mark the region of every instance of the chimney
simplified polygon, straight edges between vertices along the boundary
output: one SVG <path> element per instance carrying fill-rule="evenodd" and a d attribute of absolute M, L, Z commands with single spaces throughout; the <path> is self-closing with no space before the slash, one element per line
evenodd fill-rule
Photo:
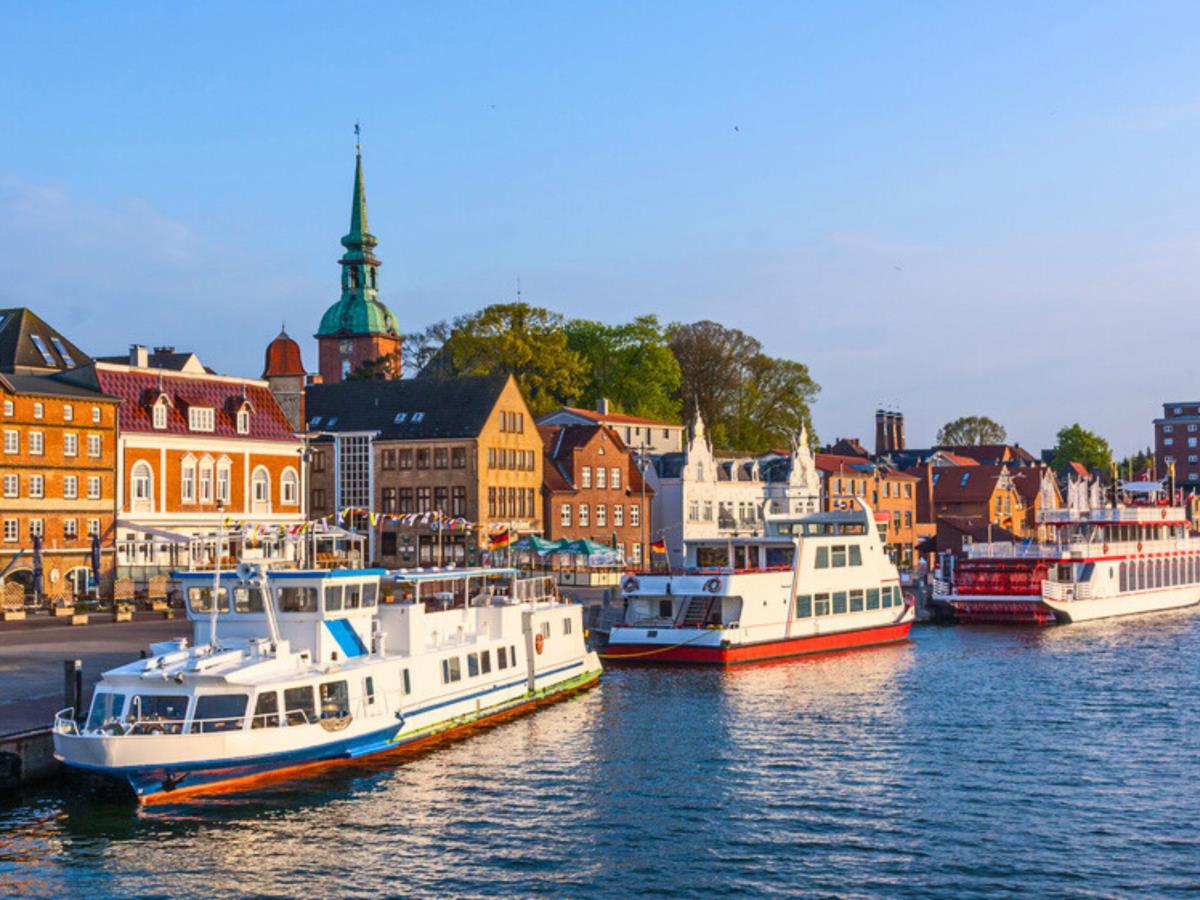
<path fill-rule="evenodd" d="M 144 345 L 136 344 L 130 346 L 129 365 L 133 367 L 142 368 L 147 368 L 149 363 L 148 350 Z"/>
<path fill-rule="evenodd" d="M 876 425 L 875 430 L 875 451 L 876 455 L 882 454 L 887 452 L 887 414 L 882 410 L 877 410 L 875 416 Z"/>
<path fill-rule="evenodd" d="M 894 451 L 904 450 L 905 446 L 904 421 L 902 413 L 896 412 L 891 414 L 892 426 L 892 445 L 890 449 Z"/>
<path fill-rule="evenodd" d="M 597 406 L 597 412 L 601 415 L 607 417 L 610 412 L 610 403 L 608 398 L 603 397 L 599 399 Z"/>

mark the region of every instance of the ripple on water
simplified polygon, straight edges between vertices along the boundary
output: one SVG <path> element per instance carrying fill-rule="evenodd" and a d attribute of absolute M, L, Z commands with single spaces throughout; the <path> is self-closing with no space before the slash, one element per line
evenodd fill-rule
<path fill-rule="evenodd" d="M 246 796 L 229 796 L 144 811 L 65 788 L 27 794 L 0 807 L 0 892 L 26 896 L 90 894 L 523 894 L 612 895 L 667 893 L 898 895 L 1175 893 L 1200 886 L 1200 784 L 1195 765 L 1200 748 L 1195 673 L 1200 670 L 1200 613 L 1184 613 L 1045 630 L 920 628 L 907 645 L 728 671 L 638 668 L 610 670 L 599 689 L 425 755 L 337 770 Z"/>

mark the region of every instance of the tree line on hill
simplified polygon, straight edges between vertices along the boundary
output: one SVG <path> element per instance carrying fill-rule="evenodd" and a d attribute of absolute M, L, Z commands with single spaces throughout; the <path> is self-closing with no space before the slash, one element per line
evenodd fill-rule
<path fill-rule="evenodd" d="M 820 389 L 804 363 L 768 355 L 759 340 L 739 330 L 708 321 L 663 324 L 651 314 L 618 324 L 567 318 L 554 311 L 520 302 L 490 305 L 476 312 L 439 322 L 404 338 L 403 364 L 407 373 L 416 377 L 456 376 L 510 373 L 515 376 L 535 417 L 564 405 L 594 409 L 603 397 L 614 411 L 660 420 L 690 423 L 698 408 L 716 449 L 754 452 L 787 446 L 801 423 L 815 442 L 810 406 Z M 388 377 L 388 359 L 366 362 L 349 376 L 353 379 Z"/>

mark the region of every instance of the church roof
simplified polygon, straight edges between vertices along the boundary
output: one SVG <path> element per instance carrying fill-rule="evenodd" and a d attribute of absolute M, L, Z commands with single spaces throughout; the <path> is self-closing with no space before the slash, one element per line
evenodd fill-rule
<path fill-rule="evenodd" d="M 0 309 L 0 371 L 11 372 L 18 370 L 61 371 L 92 362 L 90 357 L 49 324 L 26 307 Z"/>
<path fill-rule="evenodd" d="M 302 376 L 306 374 L 303 364 L 300 346 L 282 329 L 279 335 L 268 345 L 265 355 L 263 378 L 275 376 Z"/>

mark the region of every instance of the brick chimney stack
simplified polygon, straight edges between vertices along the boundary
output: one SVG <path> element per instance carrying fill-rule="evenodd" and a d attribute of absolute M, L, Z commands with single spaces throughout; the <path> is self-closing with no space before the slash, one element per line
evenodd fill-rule
<path fill-rule="evenodd" d="M 876 427 L 875 450 L 876 455 L 905 450 L 906 440 L 903 415 L 898 412 L 890 412 L 883 410 L 876 410 Z"/>
<path fill-rule="evenodd" d="M 888 441 L 887 430 L 887 424 L 888 414 L 882 410 L 877 410 L 875 416 L 875 454 L 878 455 L 887 452 L 887 445 Z"/>

